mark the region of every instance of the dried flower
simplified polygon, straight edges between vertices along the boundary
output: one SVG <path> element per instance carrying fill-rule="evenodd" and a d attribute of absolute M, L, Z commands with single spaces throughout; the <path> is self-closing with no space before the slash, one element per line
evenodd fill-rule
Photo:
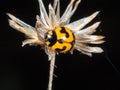
<path fill-rule="evenodd" d="M 71 0 L 65 11 L 61 17 L 60 12 L 60 0 L 54 0 L 53 7 L 50 3 L 49 6 L 49 13 L 47 13 L 47 12 L 42 1 L 43 0 L 38 0 L 39 2 L 40 11 L 40 15 L 37 15 L 36 17 L 37 21 L 36 22 L 35 27 L 33 27 L 27 24 L 21 20 L 12 15 L 8 13 L 9 18 L 10 16 L 9 22 L 10 26 L 15 29 L 25 34 L 28 38 L 24 41 L 23 42 L 22 46 L 27 45 L 25 44 L 39 45 L 43 48 L 48 56 L 49 60 L 54 61 L 55 59 L 55 55 L 61 53 L 65 53 L 70 51 L 72 53 L 73 50 L 75 49 L 86 55 L 92 56 L 92 53 L 100 53 L 104 51 L 99 47 L 88 46 L 90 45 L 88 44 L 100 44 L 104 42 L 103 40 L 104 36 L 96 35 L 91 35 L 97 30 L 95 29 L 99 26 L 100 22 L 97 22 L 90 26 L 86 28 L 84 28 L 88 23 L 94 19 L 99 12 L 99 11 L 96 12 L 89 16 L 73 22 L 70 22 L 70 20 L 72 16 L 76 10 L 81 0 L 79 0 L 75 2 L 75 0 Z M 50 72 L 53 73 L 53 72 L 54 71 Z M 51 88 L 51 85 L 50 86 Z"/>

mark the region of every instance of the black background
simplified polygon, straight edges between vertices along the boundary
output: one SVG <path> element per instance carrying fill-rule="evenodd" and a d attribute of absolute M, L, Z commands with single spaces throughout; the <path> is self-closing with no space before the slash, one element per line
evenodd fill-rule
<path fill-rule="evenodd" d="M 56 64 L 57 68 L 55 68 L 55 73 L 56 77 L 54 77 L 53 88 L 53 90 L 120 90 L 120 71 L 119 48 L 119 32 L 120 34 L 119 25 L 119 15 L 120 17 L 119 10 L 117 3 L 115 0 L 82 0 L 82 1 L 73 17 L 72 16 L 72 21 L 76 20 L 89 15 L 96 11 L 101 11 L 94 21 L 99 21 L 100 20 L 102 22 L 100 26 L 97 31 L 97 34 L 105 35 L 106 39 L 105 37 L 106 42 L 100 46 L 105 50 L 105 52 L 100 54 L 93 54 L 93 57 L 89 57 L 78 52 L 79 51 L 74 51 L 74 55 L 67 54 L 63 55 L 56 56 Z M 25 47 L 21 47 L 22 42 L 25 38 L 23 34 L 11 28 L 8 24 L 8 18 L 6 15 L 7 11 L 8 12 L 14 15 L 29 24 L 33 26 L 34 26 L 36 20 L 35 17 L 39 13 L 38 2 L 37 0 L 0 0 L 0 90 L 47 90 L 48 79 L 49 71 L 49 62 L 47 58 L 47 56 L 44 52 L 44 50 L 41 50 L 39 46 L 32 46 L 26 45 Z M 65 8 L 68 4 L 70 0 L 61 0 L 61 12 L 63 13 Z M 44 0 L 44 1 L 46 8 L 47 6 L 50 1 L 51 0 Z"/>

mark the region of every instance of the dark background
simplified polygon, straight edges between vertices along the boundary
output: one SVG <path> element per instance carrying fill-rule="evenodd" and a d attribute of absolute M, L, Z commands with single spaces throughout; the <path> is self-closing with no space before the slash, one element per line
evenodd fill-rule
<path fill-rule="evenodd" d="M 101 54 L 93 54 L 93 57 L 89 57 L 78 52 L 79 51 L 74 51 L 74 55 L 69 54 L 56 56 L 56 64 L 57 68 L 55 68 L 55 75 L 58 77 L 54 77 L 53 88 L 53 90 L 120 90 L 120 62 L 119 45 L 120 47 L 119 41 L 120 37 L 119 36 L 120 31 L 119 28 L 119 15 L 120 17 L 119 10 L 117 3 L 115 0 L 82 0 L 82 1 L 73 17 L 72 16 L 72 21 L 76 20 L 89 15 L 96 11 L 101 11 L 99 15 L 96 17 L 95 21 L 99 21 L 100 20 L 102 22 L 100 26 L 97 31 L 97 34 L 105 35 L 106 39 L 105 37 L 106 42 L 100 46 L 105 50 L 105 52 Z M 34 26 L 36 20 L 35 17 L 39 12 L 38 4 L 37 0 L 0 0 L 0 90 L 47 90 L 48 79 L 49 71 L 49 62 L 45 53 L 44 50 L 40 50 L 40 46 L 36 46 L 38 47 L 26 45 L 25 47 L 21 47 L 22 42 L 25 38 L 23 34 L 9 27 L 8 22 L 8 18 L 6 15 L 7 11 L 8 12 L 14 15 L 29 24 L 33 26 Z M 68 4 L 70 0 L 61 0 L 61 12 L 63 12 L 65 8 Z M 49 1 L 51 0 L 44 0 L 45 6 L 47 6 Z"/>

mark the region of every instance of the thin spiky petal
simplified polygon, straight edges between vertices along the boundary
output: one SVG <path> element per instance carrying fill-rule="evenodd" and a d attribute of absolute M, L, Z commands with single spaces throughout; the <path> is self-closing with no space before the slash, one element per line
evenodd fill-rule
<path fill-rule="evenodd" d="M 57 21 L 59 21 L 60 24 L 60 0 L 54 0 L 53 7 L 56 17 Z"/>
<path fill-rule="evenodd" d="M 72 9 L 71 13 L 69 13 L 66 19 L 68 21 L 65 21 L 69 23 L 70 21 L 70 19 L 73 15 L 78 7 L 78 6 L 81 1 L 82 0 L 78 0 L 75 4 L 74 8 Z M 66 24 L 67 24 L 67 23 L 66 22 Z"/>
<path fill-rule="evenodd" d="M 80 35 L 85 34 L 91 34 L 95 32 L 97 27 L 100 25 L 100 22 L 96 22 L 96 23 L 90 26 L 89 27 L 82 30 L 80 30 L 77 32 L 75 33 Z"/>
<path fill-rule="evenodd" d="M 76 50 L 80 49 L 82 51 L 90 53 L 100 53 L 104 51 L 99 47 L 91 47 L 87 45 L 80 43 L 76 43 L 75 45 L 75 49 L 78 49 Z"/>
<path fill-rule="evenodd" d="M 40 15 L 41 19 L 46 27 L 50 27 L 48 26 L 50 25 L 48 15 L 44 5 L 42 0 L 38 0 L 39 2 L 40 11 Z"/>
<path fill-rule="evenodd" d="M 16 23 L 14 20 L 9 19 L 9 25 L 13 28 L 23 33 L 27 36 L 31 38 L 37 38 L 37 34 L 34 30 L 30 28 L 26 28 L 26 26 L 20 26 L 17 21 Z"/>
<path fill-rule="evenodd" d="M 43 45 L 44 43 L 45 42 L 38 40 L 40 39 L 27 39 L 22 42 L 22 47 L 28 44 L 31 45 Z"/>
<path fill-rule="evenodd" d="M 103 36 L 98 35 L 100 36 L 96 35 L 83 34 L 75 34 L 75 38 L 78 39 L 82 40 L 81 39 L 85 40 L 89 39 L 87 40 L 99 40 L 104 38 L 104 36 Z"/>
<path fill-rule="evenodd" d="M 105 42 L 104 40 L 100 40 L 96 41 L 90 41 L 89 44 L 101 44 Z"/>
<path fill-rule="evenodd" d="M 79 43 L 90 44 L 100 44 L 105 42 L 106 41 L 99 39 L 101 40 L 96 40 L 86 39 L 81 39 L 83 38 L 75 40 L 75 41 Z"/>
<path fill-rule="evenodd" d="M 57 6 L 56 17 L 59 23 L 60 26 L 60 0 L 56 0 L 58 1 Z"/>
<path fill-rule="evenodd" d="M 70 19 L 71 17 L 75 12 L 78 7 L 79 3 L 80 5 L 81 0 L 78 0 L 75 4 L 74 8 L 73 8 L 71 13 L 69 17 Z"/>
<path fill-rule="evenodd" d="M 99 44 L 104 42 L 104 39 L 103 41 L 104 36 L 100 36 L 99 34 L 99 36 L 95 35 L 84 35 L 80 36 L 82 35 L 78 36 L 76 35 L 75 39 L 76 37 L 75 42 L 80 43 L 82 43 L 87 44 L 85 43 L 90 44 Z"/>
<path fill-rule="evenodd" d="M 74 48 L 83 54 L 87 55 L 91 57 L 92 55 L 92 53 L 84 51 L 76 47 Z"/>
<path fill-rule="evenodd" d="M 96 15 L 100 12 L 98 11 L 89 16 L 81 19 L 73 22 L 67 25 L 64 25 L 69 28 L 74 32 L 76 32 L 80 30 L 85 26 L 96 17 Z"/>
<path fill-rule="evenodd" d="M 34 30 L 35 28 L 31 26 L 19 19 L 12 15 L 13 14 L 8 13 L 7 14 L 11 20 L 17 23 L 21 26 L 27 28 L 31 30 Z"/>
<path fill-rule="evenodd" d="M 49 19 L 51 24 L 50 28 L 53 30 L 56 26 L 59 26 L 59 23 L 56 18 L 55 12 L 52 6 L 51 5 L 50 3 L 49 6 Z"/>
<path fill-rule="evenodd" d="M 45 35 L 49 29 L 43 25 L 39 16 L 37 14 L 36 19 L 37 20 L 35 26 L 37 34 L 40 40 L 45 41 L 43 40 Z"/>
<path fill-rule="evenodd" d="M 55 11 L 57 6 L 58 1 L 59 0 L 54 0 L 53 7 Z"/>
<path fill-rule="evenodd" d="M 79 0 L 76 2 L 74 8 L 73 5 L 75 0 L 71 0 L 71 1 L 66 10 L 64 14 L 62 15 L 61 20 L 61 25 L 66 24 L 68 24 L 70 21 L 70 19 L 76 10 L 78 6 L 81 1 L 82 0 Z"/>
<path fill-rule="evenodd" d="M 76 36 L 76 39 L 80 39 L 92 41 L 95 41 L 103 39 L 105 37 L 98 35 L 100 36 L 96 35 L 83 35 L 78 38 Z"/>
<path fill-rule="evenodd" d="M 66 9 L 61 18 L 60 23 L 62 25 L 66 24 L 66 21 L 68 21 L 67 17 L 68 17 L 72 10 L 73 6 L 75 0 L 71 0 L 69 4 Z"/>

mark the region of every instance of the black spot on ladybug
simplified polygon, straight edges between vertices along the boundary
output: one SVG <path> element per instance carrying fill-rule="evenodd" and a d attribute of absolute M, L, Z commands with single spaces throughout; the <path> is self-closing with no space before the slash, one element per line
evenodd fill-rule
<path fill-rule="evenodd" d="M 61 52 L 65 50 L 66 48 L 66 46 L 65 46 L 61 49 L 58 48 L 54 49 L 58 52 Z"/>
<path fill-rule="evenodd" d="M 50 47 L 54 45 L 57 41 L 57 37 L 55 31 L 52 31 L 52 36 L 51 34 L 49 38 L 48 35 L 49 35 L 48 33 L 45 37 L 45 40 L 50 42 L 51 43 L 47 46 L 51 46 Z"/>
<path fill-rule="evenodd" d="M 59 39 L 58 42 L 62 44 L 64 41 L 63 39 Z"/>
<path fill-rule="evenodd" d="M 69 33 L 66 31 L 65 27 L 61 27 L 61 31 L 59 32 L 64 33 L 65 33 L 67 38 L 69 37 Z"/>

